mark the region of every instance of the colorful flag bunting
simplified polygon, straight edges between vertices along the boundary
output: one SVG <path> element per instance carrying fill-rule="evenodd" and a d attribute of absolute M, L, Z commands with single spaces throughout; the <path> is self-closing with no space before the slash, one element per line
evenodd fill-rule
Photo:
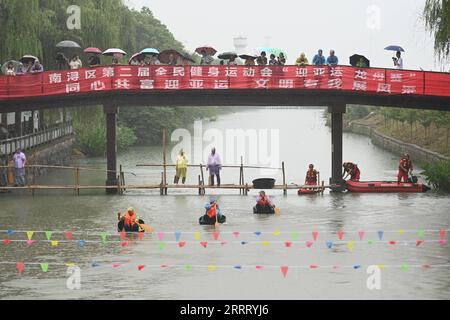
<path fill-rule="evenodd" d="M 47 231 L 45 232 L 47 240 L 50 241 L 53 233 L 52 231 Z"/>
<path fill-rule="evenodd" d="M 160 250 L 164 250 L 166 247 L 166 243 L 162 242 L 159 242 L 159 248 Z"/>
<path fill-rule="evenodd" d="M 281 266 L 281 271 L 285 279 L 286 277 L 287 279 L 287 276 L 289 268 L 288 266 Z"/>
<path fill-rule="evenodd" d="M 312 247 L 314 243 L 310 241 L 307 241 L 306 244 L 307 247 L 310 248 Z"/>
<path fill-rule="evenodd" d="M 317 241 L 319 233 L 316 231 L 315 230 L 312 234 L 313 236 L 313 240 L 316 241 Z"/>
<path fill-rule="evenodd" d="M 24 267 L 24 263 L 22 262 L 17 262 L 16 267 L 20 275 L 21 274 L 22 274 Z"/>
<path fill-rule="evenodd" d="M 195 232 L 194 234 L 195 240 L 200 241 L 201 239 L 201 232 Z"/>
<path fill-rule="evenodd" d="M 299 233 L 297 232 L 293 232 L 292 231 L 291 236 L 292 241 L 298 241 L 299 239 Z"/>
<path fill-rule="evenodd" d="M 441 239 L 444 239 L 446 235 L 446 230 L 442 229 L 443 230 L 440 230 L 439 234 Z"/>
<path fill-rule="evenodd" d="M 339 240 L 343 240 L 344 232 L 343 231 L 339 231 L 338 234 L 338 236 Z"/>
<path fill-rule="evenodd" d="M 186 243 L 187 242 L 182 241 L 184 242 L 180 242 L 179 241 L 178 246 L 181 248 L 185 247 Z"/>
<path fill-rule="evenodd" d="M 218 268 L 216 266 L 212 265 L 211 265 L 207 267 L 209 271 L 214 271 Z"/>
<path fill-rule="evenodd" d="M 360 241 L 363 241 L 365 236 L 365 232 L 363 231 L 361 231 L 357 234 L 359 234 L 359 237 Z"/>
<path fill-rule="evenodd" d="M 349 251 L 353 251 L 354 246 L 354 242 L 353 241 L 349 241 L 347 244 L 347 247 Z"/>
<path fill-rule="evenodd" d="M 59 243 L 58 241 L 51 241 L 51 246 L 53 247 L 57 247 Z"/>
<path fill-rule="evenodd" d="M 237 238 L 240 236 L 240 232 L 233 232 L 234 237 Z"/>
<path fill-rule="evenodd" d="M 326 244 L 328 248 L 328 249 L 332 249 L 333 245 L 333 242 L 331 241 L 327 241 Z"/>
<path fill-rule="evenodd" d="M 204 241 L 199 243 L 202 245 L 200 246 L 204 246 L 202 247 L 207 248 L 208 244 L 208 242 Z"/>
<path fill-rule="evenodd" d="M 263 233 L 258 231 L 254 233 L 257 237 L 260 237 L 262 234 Z"/>
<path fill-rule="evenodd" d="M 34 232 L 32 231 L 27 231 L 27 234 L 28 240 L 31 240 L 34 234 Z"/>
<path fill-rule="evenodd" d="M 102 232 L 100 235 L 100 236 L 102 240 L 103 244 L 106 244 L 107 240 L 107 234 L 106 232 Z"/>
<path fill-rule="evenodd" d="M 378 231 L 378 236 L 380 241 L 383 240 L 384 232 L 385 231 Z"/>
<path fill-rule="evenodd" d="M 175 232 L 175 238 L 176 242 L 179 242 L 181 238 L 181 234 L 182 236 L 181 232 Z"/>
<path fill-rule="evenodd" d="M 219 238 L 220 233 L 218 231 L 214 231 L 213 236 L 215 241 L 217 241 Z"/>
<path fill-rule="evenodd" d="M 144 265 L 139 265 L 138 267 L 138 271 L 142 271 L 145 267 Z"/>
<path fill-rule="evenodd" d="M 66 239 L 69 240 L 73 240 L 73 233 L 69 231 L 65 233 Z"/>
<path fill-rule="evenodd" d="M 41 263 L 40 265 L 43 272 L 46 273 L 48 271 L 48 267 L 49 267 L 48 263 Z"/>
<path fill-rule="evenodd" d="M 6 240 L 3 240 L 3 243 L 6 245 L 10 244 L 11 242 L 12 241 L 8 239 L 4 239 Z"/>
<path fill-rule="evenodd" d="M 163 241 L 165 235 L 164 232 L 159 232 L 158 235 L 158 239 L 161 241 Z"/>
<path fill-rule="evenodd" d="M 27 242 L 27 246 L 31 246 L 32 245 L 34 241 L 32 240 L 27 240 L 26 244 Z"/>
<path fill-rule="evenodd" d="M 287 248 L 291 248 L 292 246 L 292 242 L 288 241 L 285 242 L 285 247 Z"/>

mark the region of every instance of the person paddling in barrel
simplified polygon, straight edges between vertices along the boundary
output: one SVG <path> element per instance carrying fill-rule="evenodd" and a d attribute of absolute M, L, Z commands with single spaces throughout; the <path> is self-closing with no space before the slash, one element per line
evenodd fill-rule
<path fill-rule="evenodd" d="M 257 203 L 255 207 L 254 208 L 254 213 L 268 214 L 272 214 L 275 213 L 275 205 L 271 202 L 269 198 L 264 191 L 260 191 L 260 192 L 257 198 Z"/>
<path fill-rule="evenodd" d="M 210 202 L 205 205 L 206 212 L 205 215 L 200 218 L 199 221 L 201 225 L 214 225 L 218 223 L 222 224 L 226 222 L 226 218 L 227 217 L 222 214 L 218 204 L 216 198 L 212 197 L 210 200 Z"/>
<path fill-rule="evenodd" d="M 309 170 L 307 171 L 305 181 L 305 185 L 309 185 L 316 186 L 318 183 L 318 176 L 319 172 L 318 171 L 314 169 L 314 165 L 312 164 L 309 165 Z"/>
<path fill-rule="evenodd" d="M 140 232 L 153 232 L 153 230 L 150 226 L 146 226 L 144 221 L 138 218 L 135 212 L 134 208 L 130 207 L 131 208 L 128 208 L 126 213 L 122 217 L 121 213 L 118 213 L 118 221 L 119 219 L 118 227 L 118 231 L 121 232 L 137 233 Z"/>
<path fill-rule="evenodd" d="M 399 166 L 399 170 L 397 178 L 398 185 L 399 184 L 403 181 L 404 183 L 408 183 L 409 181 L 409 175 L 412 175 L 413 169 L 413 165 L 409 154 L 404 154 L 400 160 Z"/>
<path fill-rule="evenodd" d="M 342 164 L 344 168 L 343 179 L 346 180 L 350 175 L 350 180 L 353 181 L 359 182 L 361 173 L 360 170 L 356 164 L 350 162 Z"/>

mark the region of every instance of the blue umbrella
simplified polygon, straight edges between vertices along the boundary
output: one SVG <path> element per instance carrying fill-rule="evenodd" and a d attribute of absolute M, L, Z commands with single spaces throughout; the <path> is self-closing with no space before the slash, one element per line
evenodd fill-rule
<path fill-rule="evenodd" d="M 147 49 L 143 49 L 141 52 L 141 54 L 150 54 L 159 55 L 160 52 L 157 49 L 153 48 L 145 48 Z"/>
<path fill-rule="evenodd" d="M 394 45 L 392 45 L 387 47 L 386 46 L 385 50 L 392 51 L 396 51 L 405 52 L 405 51 L 402 47 Z"/>

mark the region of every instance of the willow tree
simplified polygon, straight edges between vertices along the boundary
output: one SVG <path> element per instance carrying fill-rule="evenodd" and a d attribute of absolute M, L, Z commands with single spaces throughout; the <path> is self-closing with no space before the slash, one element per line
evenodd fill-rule
<path fill-rule="evenodd" d="M 435 37 L 435 50 L 437 55 L 440 60 L 447 60 L 450 56 L 450 0 L 426 0 L 423 16 L 425 21 L 426 27 Z"/>

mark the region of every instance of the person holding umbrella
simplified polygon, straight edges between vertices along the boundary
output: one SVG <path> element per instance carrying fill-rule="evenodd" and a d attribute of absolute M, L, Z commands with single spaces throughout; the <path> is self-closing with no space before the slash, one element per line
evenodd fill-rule
<path fill-rule="evenodd" d="M 257 59 L 257 61 L 258 65 L 263 66 L 267 65 L 268 63 L 267 55 L 265 51 L 262 51 L 260 55 Z"/>
<path fill-rule="evenodd" d="M 14 66 L 15 65 L 11 62 L 9 62 L 7 66 L 6 73 L 4 73 L 8 76 L 15 76 L 16 74 Z"/>
<path fill-rule="evenodd" d="M 38 59 L 36 59 L 34 63 L 30 69 L 30 73 L 35 74 L 44 72 L 44 69 L 42 65 Z"/>
<path fill-rule="evenodd" d="M 214 60 L 214 58 L 210 55 L 208 54 L 206 50 L 202 50 L 201 53 L 202 57 L 201 60 L 200 65 L 211 65 Z"/>
<path fill-rule="evenodd" d="M 403 69 L 403 60 L 401 56 L 401 51 L 397 51 L 396 56 L 397 57 L 393 57 L 393 59 L 394 65 L 396 69 Z"/>
<path fill-rule="evenodd" d="M 300 55 L 300 56 L 296 61 L 296 65 L 299 66 L 304 66 L 309 65 L 309 62 L 304 52 L 303 51 Z"/>
<path fill-rule="evenodd" d="M 75 54 L 72 58 L 69 64 L 70 69 L 75 70 L 82 68 L 83 65 L 81 60 L 78 55 Z"/>

